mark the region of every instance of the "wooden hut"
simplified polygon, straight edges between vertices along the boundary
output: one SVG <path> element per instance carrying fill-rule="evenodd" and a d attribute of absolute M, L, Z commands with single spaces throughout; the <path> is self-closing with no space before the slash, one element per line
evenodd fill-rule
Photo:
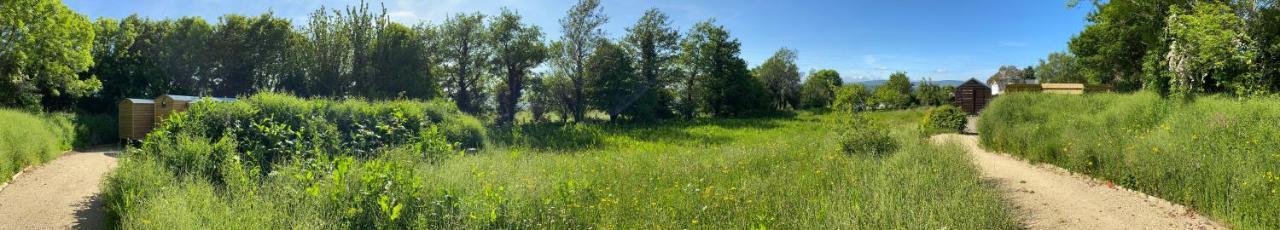
<path fill-rule="evenodd" d="M 164 121 L 165 118 L 174 113 L 184 111 L 189 107 L 191 103 L 201 101 L 202 97 L 179 95 L 162 95 L 155 100 L 154 107 L 154 121 L 157 125 Z M 231 98 L 209 98 L 210 101 L 219 102 L 233 102 L 237 99 Z"/>
<path fill-rule="evenodd" d="M 987 104 L 992 98 L 991 88 L 975 79 L 971 79 L 958 86 L 955 90 L 955 104 L 965 111 L 970 115 L 977 115 Z"/>
<path fill-rule="evenodd" d="M 154 128 L 154 100 L 146 99 L 123 99 L 118 104 L 118 134 L 121 139 L 130 139 L 134 140 L 143 138 Z"/>

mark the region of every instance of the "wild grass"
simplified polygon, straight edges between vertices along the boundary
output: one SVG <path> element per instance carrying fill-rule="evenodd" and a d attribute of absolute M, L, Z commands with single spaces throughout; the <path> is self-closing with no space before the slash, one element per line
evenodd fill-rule
<path fill-rule="evenodd" d="M 64 120 L 46 118 L 42 115 L 7 109 L 0 109 L 0 184 L 8 181 L 16 173 L 28 166 L 40 164 L 56 158 L 58 154 L 71 148 L 75 132 L 73 127 Z"/>
<path fill-rule="evenodd" d="M 243 143 L 231 138 L 201 136 L 149 141 L 142 149 L 123 158 L 120 169 L 110 177 L 106 196 L 120 227 L 149 229 L 181 227 L 202 228 L 525 228 L 554 229 L 615 228 L 848 228 L 895 229 L 910 228 L 1005 229 L 1015 227 L 998 195 L 982 185 L 962 149 L 957 146 L 936 147 L 925 142 L 914 128 L 922 112 L 910 111 L 868 117 L 908 115 L 900 125 L 896 120 L 880 120 L 902 144 L 897 151 L 879 158 L 842 154 L 834 137 L 840 127 L 833 125 L 834 114 L 801 114 L 790 118 L 712 119 L 645 125 L 589 124 L 569 125 L 528 125 L 493 134 L 492 144 L 475 154 L 462 154 L 443 145 L 429 127 L 419 136 L 428 141 L 385 147 L 371 155 L 322 154 L 274 162 L 273 172 L 255 172 L 263 167 L 245 167 Z M 450 152 L 438 160 L 423 159 L 424 152 Z M 190 169 L 189 165 L 217 165 L 218 170 Z M 424 146 L 446 147 L 426 150 Z"/>
<path fill-rule="evenodd" d="M 1079 96 L 1040 94 L 1013 94 L 1001 96 L 984 110 L 979 127 L 982 145 L 989 149 L 1012 154 L 1034 161 L 1050 163 L 1112 181 L 1117 184 L 1189 206 L 1235 228 L 1248 229 L 1280 229 L 1280 186 L 1280 100 L 1273 98 L 1239 99 L 1232 98 L 1204 97 L 1192 103 L 1185 103 L 1165 100 L 1154 94 L 1140 93 L 1132 95 L 1104 94 Z"/>

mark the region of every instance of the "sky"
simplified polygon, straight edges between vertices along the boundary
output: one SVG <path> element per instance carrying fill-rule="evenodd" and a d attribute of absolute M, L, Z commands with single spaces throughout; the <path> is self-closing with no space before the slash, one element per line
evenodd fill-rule
<path fill-rule="evenodd" d="M 893 72 L 904 71 L 914 79 L 954 80 L 987 79 L 1002 65 L 1032 66 L 1051 52 L 1067 50 L 1067 42 L 1087 24 L 1085 17 L 1092 8 L 1086 3 L 1074 8 L 1068 7 L 1065 0 L 982 0 L 964 1 L 942 0 L 700 0 L 602 0 L 604 11 L 610 21 L 603 27 L 611 38 L 622 38 L 628 28 L 649 8 L 656 8 L 667 13 L 682 34 L 696 23 L 713 18 L 742 43 L 742 57 L 752 66 L 758 65 L 779 49 L 785 47 L 799 51 L 797 63 L 801 70 L 834 69 L 847 81 L 884 79 Z M 269 11 L 280 17 L 292 19 L 295 26 L 306 24 L 308 14 L 323 6 L 333 8 L 359 4 L 357 0 L 63 0 L 70 8 L 91 18 L 119 18 L 134 14 L 157 19 L 197 15 L 213 22 L 225 14 L 257 15 Z M 489 15 L 497 14 L 504 7 L 517 11 L 530 23 L 540 26 L 548 39 L 558 39 L 561 34 L 558 21 L 577 0 L 368 0 L 372 8 L 385 7 L 391 20 L 409 24 L 422 22 L 439 23 L 454 13 L 478 12 Z"/>

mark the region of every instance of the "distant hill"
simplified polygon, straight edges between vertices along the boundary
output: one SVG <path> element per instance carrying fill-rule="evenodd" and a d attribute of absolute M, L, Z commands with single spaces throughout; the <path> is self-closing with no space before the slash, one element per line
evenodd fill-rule
<path fill-rule="evenodd" d="M 945 86 L 958 86 L 964 83 L 966 80 L 934 80 L 930 83 Z M 887 80 L 869 80 L 867 81 L 853 82 L 855 83 L 862 84 L 868 88 L 873 89 L 879 86 L 884 84 Z M 920 83 L 920 81 L 914 81 L 912 86 L 918 86 Z"/>

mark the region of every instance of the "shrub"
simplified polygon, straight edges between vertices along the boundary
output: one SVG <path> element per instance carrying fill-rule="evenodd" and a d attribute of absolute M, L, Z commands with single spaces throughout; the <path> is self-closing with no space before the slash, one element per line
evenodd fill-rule
<path fill-rule="evenodd" d="M 953 133 L 962 131 L 965 127 L 967 123 L 967 116 L 966 112 L 957 107 L 949 105 L 944 105 L 928 110 L 925 114 L 921 122 L 922 128 L 927 132 Z"/>
<path fill-rule="evenodd" d="M 845 128 L 838 136 L 839 143 L 843 152 L 848 155 L 859 155 L 880 157 L 887 155 L 896 151 L 899 145 L 898 140 L 891 136 L 888 130 L 878 125 L 867 121 L 860 115 L 853 115 L 851 119 L 843 124 Z"/>

